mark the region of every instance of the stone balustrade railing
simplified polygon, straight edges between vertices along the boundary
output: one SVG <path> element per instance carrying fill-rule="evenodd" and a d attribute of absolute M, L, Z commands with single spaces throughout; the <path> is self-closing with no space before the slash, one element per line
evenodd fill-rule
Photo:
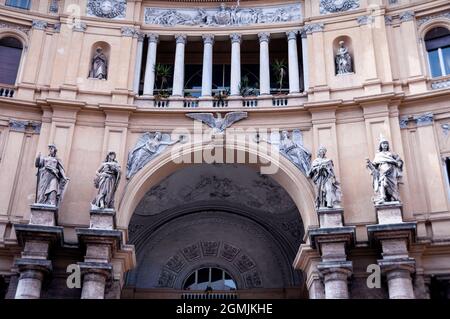
<path fill-rule="evenodd" d="M 13 86 L 1 85 L 0 88 L 0 97 L 6 97 L 10 98 L 14 97 L 15 92 L 15 88 Z"/>

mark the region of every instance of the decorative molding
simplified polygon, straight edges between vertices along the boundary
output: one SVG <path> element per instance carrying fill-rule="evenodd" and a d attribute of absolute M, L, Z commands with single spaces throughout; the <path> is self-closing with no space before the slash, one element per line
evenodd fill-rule
<path fill-rule="evenodd" d="M 434 89 L 443 89 L 450 88 L 450 79 L 445 79 L 447 80 L 442 80 L 436 81 L 431 83 L 431 88 Z"/>
<path fill-rule="evenodd" d="M 394 5 L 398 4 L 398 0 L 389 0 L 388 3 L 390 5 Z"/>
<path fill-rule="evenodd" d="M 450 131 L 450 124 L 448 123 L 444 123 L 440 125 L 442 126 L 441 127 L 444 135 L 447 136 L 449 135 Z"/>
<path fill-rule="evenodd" d="M 291 40 L 296 40 L 297 38 L 297 34 L 300 32 L 297 30 L 290 30 L 292 31 L 287 31 L 286 33 L 288 41 Z"/>
<path fill-rule="evenodd" d="M 135 31 L 134 36 L 135 37 L 137 38 L 139 42 L 142 42 L 144 40 L 145 36 L 145 34 L 141 32 L 137 31 Z"/>
<path fill-rule="evenodd" d="M 88 0 L 87 5 L 87 16 L 94 16 L 103 18 L 116 19 L 121 19 L 125 18 L 126 14 L 126 10 L 127 0 Z"/>
<path fill-rule="evenodd" d="M 39 134 L 41 129 L 41 124 L 40 122 L 26 121 L 12 119 L 10 120 L 9 121 L 9 127 L 11 131 L 22 132 L 24 132 L 23 133 L 27 131 L 27 129 L 33 133 Z"/>
<path fill-rule="evenodd" d="M 262 33 L 258 33 L 259 42 L 261 43 L 262 42 L 269 42 L 270 38 L 270 33 L 266 32 L 260 32 Z"/>
<path fill-rule="evenodd" d="M 445 19 L 450 20 L 450 11 L 446 11 L 448 12 L 444 12 L 432 15 L 425 16 L 418 19 L 417 20 L 417 25 L 420 26 L 430 21 L 437 19 Z"/>
<path fill-rule="evenodd" d="M 392 25 L 393 21 L 393 17 L 391 16 L 386 16 L 384 17 L 385 21 L 385 24 L 388 25 Z"/>
<path fill-rule="evenodd" d="M 401 13 L 400 12 L 399 17 L 401 22 L 405 22 L 410 21 L 414 19 L 415 15 L 414 11 L 406 11 Z"/>
<path fill-rule="evenodd" d="M 202 36 L 204 44 L 214 44 L 214 35 L 212 34 L 206 34 L 202 35 Z"/>
<path fill-rule="evenodd" d="M 402 129 L 407 128 L 410 124 L 414 126 L 424 126 L 432 124 L 434 120 L 434 114 L 430 112 L 428 112 L 423 114 L 417 115 L 409 115 L 400 117 L 399 121 L 401 130 Z"/>
<path fill-rule="evenodd" d="M 360 7 L 359 0 L 338 0 L 340 1 L 334 0 L 320 0 L 320 14 L 327 14 L 331 13 L 342 12 L 357 9 Z"/>
<path fill-rule="evenodd" d="M 135 35 L 136 31 L 133 27 L 123 26 L 125 27 L 121 27 L 121 32 L 122 36 L 129 37 L 133 37 Z"/>
<path fill-rule="evenodd" d="M 272 6 L 248 7 L 242 7 L 235 6 L 227 7 L 223 2 L 219 8 L 176 8 L 170 9 L 166 8 L 148 7 L 144 8 L 144 20 L 145 24 L 154 24 L 166 26 L 174 26 L 178 25 L 191 26 L 206 26 L 213 27 L 236 26 L 256 24 L 282 23 L 302 20 L 300 3 Z"/>
<path fill-rule="evenodd" d="M 87 28 L 87 27 L 86 23 L 78 21 L 74 21 L 76 22 L 73 25 L 73 31 L 81 32 L 85 32 Z"/>
<path fill-rule="evenodd" d="M 186 44 L 187 40 L 187 35 L 185 34 L 175 34 L 176 43 L 178 44 L 179 43 Z"/>
<path fill-rule="evenodd" d="M 12 24 L 4 22 L 0 22 L 0 29 L 11 29 L 20 31 L 25 33 L 28 34 L 28 33 L 30 29 L 31 28 L 15 24 Z"/>
<path fill-rule="evenodd" d="M 239 43 L 240 43 L 242 38 L 241 34 L 236 33 L 232 33 L 231 35 L 230 33 L 230 38 L 232 43 L 238 42 Z"/>
<path fill-rule="evenodd" d="M 324 23 L 315 23 L 313 24 L 309 24 L 304 27 L 304 31 L 305 30 L 307 34 L 311 34 L 315 32 L 320 32 L 324 31 Z"/>
<path fill-rule="evenodd" d="M 32 23 L 32 28 L 34 29 L 41 30 L 45 30 L 47 26 L 48 25 L 46 21 L 40 20 L 33 20 Z"/>
<path fill-rule="evenodd" d="M 59 33 L 61 29 L 61 23 L 55 23 L 53 26 L 54 32 Z"/>
<path fill-rule="evenodd" d="M 49 7 L 49 12 L 52 13 L 57 14 L 59 10 L 59 0 L 52 0 Z"/>
<path fill-rule="evenodd" d="M 369 16 L 365 15 L 366 16 L 361 16 L 357 18 L 357 22 L 359 26 L 363 25 L 372 24 L 374 20 L 374 18 L 373 16 Z"/>
<path fill-rule="evenodd" d="M 147 39 L 148 37 L 149 42 L 156 42 L 156 44 L 159 40 L 159 35 L 154 33 L 148 33 L 147 35 L 146 33 Z"/>

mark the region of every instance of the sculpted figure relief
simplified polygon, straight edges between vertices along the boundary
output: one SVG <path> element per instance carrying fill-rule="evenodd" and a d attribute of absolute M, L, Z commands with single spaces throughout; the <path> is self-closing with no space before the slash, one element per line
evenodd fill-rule
<path fill-rule="evenodd" d="M 66 176 L 61 160 L 56 157 L 57 149 L 55 145 L 51 144 L 48 146 L 49 152 L 49 156 L 42 156 L 40 152 L 35 161 L 35 165 L 38 169 L 37 176 L 36 199 L 36 203 L 49 205 L 58 206 L 61 201 L 69 179 Z"/>
<path fill-rule="evenodd" d="M 340 40 L 339 44 L 339 48 L 336 55 L 336 74 L 345 74 L 352 73 L 353 71 L 352 63 L 352 59 L 349 52 L 347 47 L 345 47 L 345 42 Z"/>
<path fill-rule="evenodd" d="M 142 135 L 137 142 L 133 150 L 130 151 L 128 155 L 127 168 L 127 179 L 129 179 L 143 167 L 152 159 L 161 152 L 168 146 L 184 140 L 184 136 L 179 136 L 178 140 L 171 141 L 171 136 L 168 134 L 164 134 L 160 132 L 151 133 L 147 132 Z"/>
<path fill-rule="evenodd" d="M 341 194 L 340 185 L 336 178 L 334 170 L 334 165 L 331 159 L 326 158 L 327 149 L 324 147 L 320 147 L 318 151 L 317 158 L 313 161 L 308 175 L 314 183 L 316 188 L 316 208 L 329 208 L 338 207 L 341 201 Z"/>
<path fill-rule="evenodd" d="M 114 208 L 114 199 L 115 193 L 121 177 L 121 169 L 116 159 L 116 153 L 112 151 L 109 151 L 104 161 L 100 166 L 96 172 L 96 176 L 94 180 L 94 186 L 98 189 L 98 193 L 92 203 L 93 208 Z"/>
<path fill-rule="evenodd" d="M 92 60 L 91 68 L 90 72 L 89 77 L 99 79 L 107 79 L 107 59 L 104 53 L 103 52 L 102 48 L 98 47 L 94 56 Z"/>
<path fill-rule="evenodd" d="M 378 150 L 373 161 L 366 159 L 368 169 L 370 169 L 373 180 L 373 187 L 375 195 L 374 202 L 377 204 L 381 204 L 387 202 L 391 202 L 400 201 L 399 190 L 398 183 L 399 185 L 399 180 L 402 176 L 403 162 L 398 155 L 390 152 L 389 142 L 381 136 Z"/>

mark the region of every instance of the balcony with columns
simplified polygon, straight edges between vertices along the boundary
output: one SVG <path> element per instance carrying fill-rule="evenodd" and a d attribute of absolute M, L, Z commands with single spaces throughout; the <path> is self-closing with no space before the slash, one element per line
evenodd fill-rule
<path fill-rule="evenodd" d="M 140 108 L 182 109 L 187 108 L 269 108 L 298 107 L 307 101 L 306 91 L 308 87 L 307 78 L 308 73 L 306 59 L 306 41 L 301 36 L 299 30 L 293 30 L 286 32 L 278 32 L 274 33 L 264 32 L 243 35 L 236 33 L 216 35 L 206 33 L 201 36 L 189 36 L 185 34 L 163 35 L 148 33 L 139 37 L 138 42 L 133 90 L 135 95 L 134 104 Z"/>

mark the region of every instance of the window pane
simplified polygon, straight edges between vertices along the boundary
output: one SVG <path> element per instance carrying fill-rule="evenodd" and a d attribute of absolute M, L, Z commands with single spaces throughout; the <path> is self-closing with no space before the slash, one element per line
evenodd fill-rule
<path fill-rule="evenodd" d="M 450 46 L 449 46 L 442 49 L 442 53 L 444 61 L 446 75 L 450 75 Z"/>
<path fill-rule="evenodd" d="M 22 52 L 22 49 L 8 47 L 6 46 L 0 45 L 0 83 L 13 85 L 15 84 L 21 56 Z"/>
<path fill-rule="evenodd" d="M 6 5 L 19 8 L 25 9 L 29 9 L 30 0 L 7 0 L 6 3 Z"/>
<path fill-rule="evenodd" d="M 185 284 L 184 287 L 186 289 L 191 289 L 191 287 L 194 283 L 195 285 L 195 271 L 194 273 L 190 275 L 188 279 L 187 279 Z"/>
<path fill-rule="evenodd" d="M 199 270 L 198 271 L 198 284 L 206 282 L 207 284 L 209 281 L 209 268 L 204 268 Z"/>
<path fill-rule="evenodd" d="M 439 59 L 438 50 L 434 50 L 428 52 L 430 68 L 432 77 L 437 77 L 442 76 Z"/>

